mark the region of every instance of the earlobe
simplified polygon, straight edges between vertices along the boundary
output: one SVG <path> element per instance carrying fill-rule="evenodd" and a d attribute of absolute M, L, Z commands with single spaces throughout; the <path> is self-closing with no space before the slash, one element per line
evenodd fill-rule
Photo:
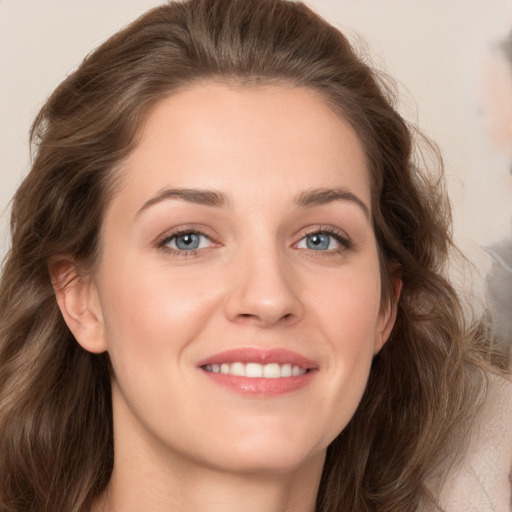
<path fill-rule="evenodd" d="M 77 341 L 85 350 L 95 353 L 100 353 L 106 351 L 106 345 L 104 337 L 103 321 L 101 309 L 96 287 L 90 278 L 81 274 L 78 270 L 74 261 L 70 258 L 60 257 L 52 260 L 48 266 L 57 302 L 65 322 Z"/>
<path fill-rule="evenodd" d="M 384 345 L 388 339 L 394 326 L 396 320 L 399 300 L 403 284 L 401 279 L 397 278 L 393 280 L 393 296 L 390 302 L 381 312 L 381 318 L 379 322 L 379 328 L 376 337 L 374 347 L 374 354 L 378 353 Z"/>

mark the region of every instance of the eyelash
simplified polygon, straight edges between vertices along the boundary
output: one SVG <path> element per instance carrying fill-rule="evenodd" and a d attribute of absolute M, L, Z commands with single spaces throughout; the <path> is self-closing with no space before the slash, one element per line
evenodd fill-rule
<path fill-rule="evenodd" d="M 200 248 L 189 250 L 181 250 L 172 248 L 167 245 L 173 240 L 184 235 L 196 235 L 207 238 L 212 245 L 220 245 L 215 242 L 210 235 L 199 229 L 195 228 L 188 228 L 184 227 L 165 236 L 156 243 L 157 248 L 166 254 L 180 257 L 193 256 L 199 251 L 208 248 Z M 307 252 L 314 253 L 312 256 L 320 256 L 325 255 L 340 254 L 352 248 L 353 244 L 349 237 L 342 233 L 338 230 L 330 226 L 318 226 L 303 234 L 299 241 L 294 244 L 296 246 L 308 236 L 324 234 L 329 236 L 336 240 L 341 246 L 334 249 L 320 250 L 316 250 L 311 249 Z"/>
<path fill-rule="evenodd" d="M 296 245 L 309 236 L 323 234 L 327 235 L 335 239 L 341 246 L 335 249 L 321 250 L 316 251 L 312 249 L 309 251 L 312 256 L 320 256 L 325 255 L 340 254 L 353 248 L 353 242 L 346 234 L 331 226 L 316 226 L 304 234 Z"/>
<path fill-rule="evenodd" d="M 165 236 L 156 243 L 157 248 L 166 254 L 180 257 L 193 256 L 199 251 L 206 248 L 202 248 L 187 250 L 181 250 L 172 248 L 167 246 L 172 240 L 184 235 L 194 234 L 208 239 L 212 245 L 221 245 L 215 243 L 212 238 L 212 236 L 197 228 L 188 228 L 181 228 Z"/>

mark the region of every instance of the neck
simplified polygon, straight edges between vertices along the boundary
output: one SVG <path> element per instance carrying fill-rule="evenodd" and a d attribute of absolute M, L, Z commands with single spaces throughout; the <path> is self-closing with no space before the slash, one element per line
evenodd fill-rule
<path fill-rule="evenodd" d="M 313 512 L 324 460 L 323 454 L 316 459 L 309 461 L 302 467 L 289 472 L 235 474 L 208 468 L 191 468 L 181 463 L 176 466 L 177 470 L 168 467 L 165 471 L 147 465 L 116 465 L 108 488 L 93 512 L 138 512 L 145 509 L 155 512 L 240 512 Z"/>

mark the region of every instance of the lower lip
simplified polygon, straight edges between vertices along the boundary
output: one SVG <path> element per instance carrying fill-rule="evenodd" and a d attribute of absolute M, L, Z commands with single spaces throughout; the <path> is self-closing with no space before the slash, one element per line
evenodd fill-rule
<path fill-rule="evenodd" d="M 210 372 L 202 370 L 213 382 L 227 389 L 243 394 L 256 396 L 269 397 L 281 395 L 297 391 L 309 384 L 314 377 L 317 371 L 311 370 L 303 375 L 298 376 L 274 378 L 254 378 Z"/>

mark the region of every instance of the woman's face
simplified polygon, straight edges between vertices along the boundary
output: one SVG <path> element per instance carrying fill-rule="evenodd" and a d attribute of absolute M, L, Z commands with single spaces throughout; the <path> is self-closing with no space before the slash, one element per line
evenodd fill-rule
<path fill-rule="evenodd" d="M 89 351 L 108 351 L 112 362 L 116 456 L 155 458 L 234 471 L 285 470 L 323 459 L 326 448 L 352 417 L 365 388 L 372 358 L 385 342 L 394 320 L 394 308 L 381 307 L 381 283 L 376 242 L 372 227 L 368 170 L 360 143 L 350 126 L 333 112 L 310 90 L 283 86 L 232 87 L 211 82 L 190 87 L 157 103 L 144 125 L 138 146 L 122 164 L 120 185 L 106 213 L 102 234 L 102 254 L 87 303 L 98 326 L 97 335 L 79 340 Z"/>

